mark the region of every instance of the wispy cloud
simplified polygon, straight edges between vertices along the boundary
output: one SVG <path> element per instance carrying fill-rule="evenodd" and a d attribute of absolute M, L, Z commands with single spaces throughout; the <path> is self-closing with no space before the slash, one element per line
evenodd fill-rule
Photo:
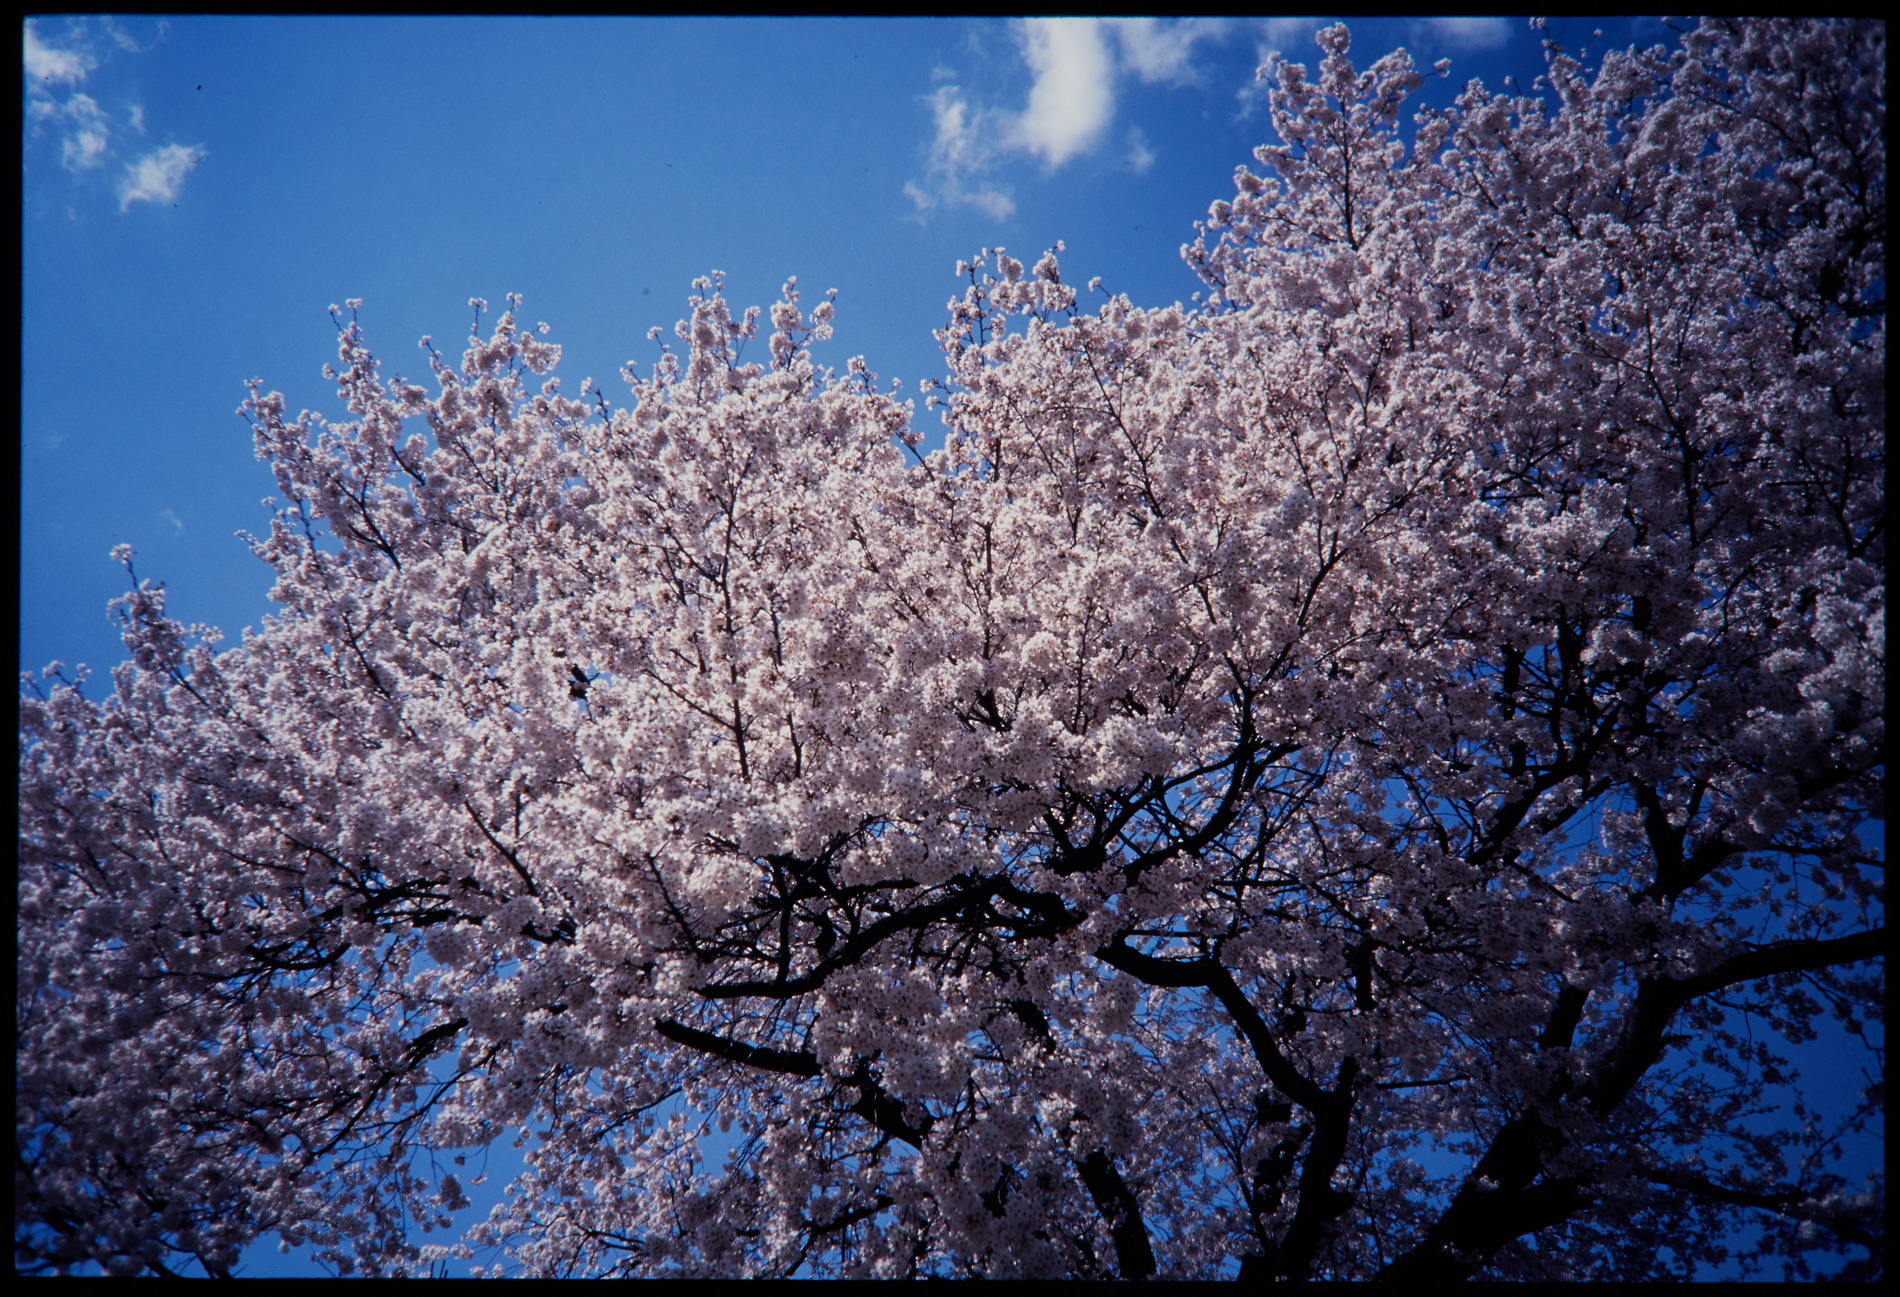
<path fill-rule="evenodd" d="M 108 38 L 120 49 L 129 53 L 139 53 L 151 49 L 152 45 L 142 46 L 111 17 L 107 16 L 100 19 L 101 24 Z M 169 24 L 161 20 L 158 24 L 153 45 L 164 33 Z"/>
<path fill-rule="evenodd" d="M 172 525 L 177 533 L 182 534 L 185 530 L 185 525 L 175 512 L 169 508 L 165 508 L 158 513 L 161 518 Z"/>
<path fill-rule="evenodd" d="M 1198 42 L 1223 40 L 1234 25 L 1226 19 L 1190 19 L 1168 22 L 1153 18 L 1110 19 L 1108 25 L 1118 39 L 1124 68 L 1146 83 L 1188 84 L 1196 80 L 1196 69 L 1192 61 L 1193 48 Z"/>
<path fill-rule="evenodd" d="M 1118 82 L 1124 73 L 1146 83 L 1190 84 L 1197 78 L 1192 56 L 1197 43 L 1224 38 L 1232 25 L 1219 20 L 1189 20 L 1057 18 L 1021 20 L 1010 27 L 1015 50 L 1032 77 L 1026 103 L 1019 111 L 974 103 L 957 84 L 940 86 L 929 98 L 935 127 L 925 179 L 904 186 L 920 212 L 942 205 L 975 207 L 998 220 L 1013 214 L 1014 202 L 993 176 L 1011 157 L 1033 156 L 1051 171 L 1102 148 L 1116 115 Z M 1140 172 L 1153 164 L 1157 155 L 1137 129 L 1128 135 L 1127 165 Z"/>
<path fill-rule="evenodd" d="M 1314 35 L 1327 22 L 1317 17 L 1276 17 L 1263 20 L 1258 25 L 1260 39 L 1258 48 L 1266 54 L 1277 52 L 1294 58 L 1314 51 Z"/>
<path fill-rule="evenodd" d="M 60 167 L 78 177 L 95 172 L 124 156 L 116 154 L 110 121 L 122 110 L 133 131 L 142 135 L 146 128 L 144 105 L 119 101 L 110 115 L 93 94 L 81 89 L 115 52 L 135 54 L 146 50 L 112 17 L 71 19 L 57 36 L 42 30 L 37 20 L 29 19 L 23 24 L 23 69 L 27 95 L 25 118 L 28 140 L 50 131 L 57 135 Z M 122 214 L 137 202 L 175 202 L 185 175 L 206 155 L 203 147 L 171 144 L 126 162 L 117 189 Z M 163 36 L 164 23 L 158 24 L 157 36 Z M 105 45 L 95 41 L 95 27 Z"/>
<path fill-rule="evenodd" d="M 120 185 L 121 212 L 127 211 L 133 203 L 143 201 L 163 204 L 174 202 L 185 176 L 205 155 L 203 149 L 173 144 L 164 147 L 128 165 L 125 176 Z"/>
<path fill-rule="evenodd" d="M 1006 193 L 981 181 L 982 174 L 989 168 L 997 131 L 978 120 L 983 114 L 969 105 L 958 85 L 941 85 L 929 98 L 936 128 L 925 182 L 907 182 L 905 191 L 920 212 L 939 206 L 973 206 L 1000 221 L 1014 213 L 1014 203 Z"/>
<path fill-rule="evenodd" d="M 1153 164 L 1157 156 L 1148 145 L 1145 135 L 1139 127 L 1132 127 L 1128 133 L 1128 149 L 1125 160 L 1132 171 L 1138 174 L 1145 173 Z"/>
<path fill-rule="evenodd" d="M 1444 17 L 1423 20 L 1426 29 L 1437 42 L 1451 48 L 1474 51 L 1501 48 L 1511 40 L 1511 21 L 1501 17 Z"/>
<path fill-rule="evenodd" d="M 76 93 L 48 116 L 65 118 L 69 122 L 62 144 L 61 163 L 68 171 L 79 172 L 98 166 L 104 159 L 110 140 L 110 134 L 104 114 L 94 99 L 83 93 Z"/>

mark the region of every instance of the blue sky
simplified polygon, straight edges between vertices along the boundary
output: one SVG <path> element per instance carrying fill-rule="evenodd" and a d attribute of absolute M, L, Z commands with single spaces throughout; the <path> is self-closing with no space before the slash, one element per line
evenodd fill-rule
<path fill-rule="evenodd" d="M 86 661 L 100 678 L 124 655 L 105 608 L 127 583 L 108 551 L 130 542 L 140 574 L 166 582 L 173 616 L 223 627 L 229 643 L 269 611 L 270 573 L 233 533 L 268 530 L 274 482 L 236 410 L 253 375 L 300 407 L 334 413 L 332 304 L 360 297 L 366 334 L 391 371 L 421 375 L 420 336 L 458 353 L 471 318 L 468 299 L 524 294 L 526 321 L 550 323 L 568 389 L 658 355 L 646 331 L 683 315 L 693 278 L 719 269 L 735 307 L 769 303 L 792 275 L 811 301 L 837 288 L 837 334 L 818 356 L 839 369 L 855 354 L 918 401 L 920 424 L 936 429 L 916 387 L 943 372 L 935 342 L 960 260 L 993 245 L 1030 259 L 1062 239 L 1064 275 L 1155 306 L 1198 290 L 1178 250 L 1270 129 L 1253 73 L 1272 49 L 1312 65 L 1318 20 L 1024 23 L 998 20 L 745 20 L 47 17 L 24 23 L 20 668 Z M 1449 58 L 1452 76 L 1429 82 L 1421 97 L 1443 105 L 1468 78 L 1529 81 L 1543 68 L 1538 34 L 1521 19 L 1353 20 L 1354 58 L 1362 67 L 1400 44 L 1424 67 Z M 1656 43 L 1670 35 L 1655 21 L 1553 19 L 1550 33 L 1569 49 Z M 254 1250 L 252 1273 L 311 1271 Z"/>
<path fill-rule="evenodd" d="M 392 370 L 420 374 L 419 337 L 458 352 L 471 318 L 468 299 L 524 294 L 526 319 L 551 323 L 568 389 L 657 354 L 645 332 L 683 315 L 694 277 L 721 269 L 735 306 L 769 303 L 794 274 L 809 300 L 838 289 L 837 335 L 819 357 L 840 368 L 855 353 L 910 394 L 943 369 L 931 331 L 943 324 L 957 261 L 996 244 L 1030 258 L 1063 239 L 1065 276 L 1158 305 L 1198 290 L 1177 252 L 1268 130 L 1252 74 L 1271 48 L 1313 63 L 1315 19 L 1031 24 L 994 20 L 764 20 L 48 18 L 24 23 L 21 669 L 86 661 L 101 675 L 123 655 L 105 608 L 126 586 L 111 547 L 132 543 L 140 573 L 166 582 L 173 615 L 222 627 L 230 642 L 268 611 L 269 575 L 233 533 L 267 530 L 273 482 L 236 410 L 253 375 L 298 407 L 333 412 L 331 304 L 361 297 L 368 339 Z M 1355 21 L 1353 51 L 1363 65 L 1401 43 L 1424 65 L 1449 57 L 1453 74 L 1424 93 L 1443 103 L 1467 77 L 1534 76 L 1542 66 L 1537 34 L 1521 19 Z M 1556 21 L 1552 31 L 1572 49 L 1589 40 L 1591 23 Z M 1602 45 L 1668 35 L 1610 23 Z"/>

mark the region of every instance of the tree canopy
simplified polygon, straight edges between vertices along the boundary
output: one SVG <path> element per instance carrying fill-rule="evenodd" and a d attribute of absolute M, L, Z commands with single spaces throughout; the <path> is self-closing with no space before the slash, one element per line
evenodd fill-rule
<path fill-rule="evenodd" d="M 422 384 L 384 373 L 349 304 L 334 373 L 349 419 L 331 423 L 255 383 L 245 407 L 282 504 L 254 551 L 276 570 L 276 613 L 234 648 L 166 617 L 162 588 L 140 580 L 118 607 L 130 656 L 100 698 L 61 674 L 25 678 L 21 699 L 15 1255 L 20 1269 L 227 1273 L 249 1241 L 277 1232 L 345 1272 L 418 1273 L 454 1254 L 533 1274 L 1637 1279 L 1699 1271 L 1879 1274 L 1883 1184 L 1844 1173 L 1852 1144 L 1881 1138 L 1884 902 L 1884 25 L 1705 22 L 1673 49 L 1549 56 L 1546 85 L 1402 117 L 1423 76 L 1401 50 L 1356 71 L 1343 27 L 1321 33 L 1318 65 L 1268 64 L 1275 134 L 1184 251 L 1209 288 L 1196 304 L 1147 308 L 986 249 L 943 331 L 942 445 L 856 361 L 841 375 L 814 363 L 833 311 L 798 295 L 735 316 L 713 277 L 624 407 L 551 377 L 560 350 L 509 309 Z M 1820 1029 L 1866 1042 L 1863 1097 L 1825 1124 L 1787 1096 Z M 430 1239 L 466 1201 L 469 1152 L 522 1136 L 530 1147 L 506 1200 L 458 1241 Z"/>

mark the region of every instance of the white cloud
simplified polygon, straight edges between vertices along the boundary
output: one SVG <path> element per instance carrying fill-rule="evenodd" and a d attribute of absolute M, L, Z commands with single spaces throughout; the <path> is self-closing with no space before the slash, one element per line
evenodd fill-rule
<path fill-rule="evenodd" d="M 936 129 L 925 186 L 909 181 L 904 190 L 921 212 L 939 204 L 973 206 L 1000 221 L 1014 213 L 1014 204 L 1007 194 L 976 180 L 989 167 L 996 127 L 981 120 L 986 115 L 971 108 L 957 85 L 942 85 L 929 97 Z"/>
<path fill-rule="evenodd" d="M 1031 155 L 1052 170 L 1102 147 L 1116 114 L 1118 79 L 1124 72 L 1145 83 L 1190 84 L 1197 78 L 1191 58 L 1197 43 L 1224 39 L 1233 25 L 1213 18 L 1188 20 L 1057 18 L 1021 20 L 1011 28 L 1016 47 L 1032 78 L 1026 102 L 1020 111 L 983 106 L 968 99 L 957 85 L 942 85 L 929 97 L 935 130 L 925 180 L 908 182 L 904 190 L 921 212 L 942 204 L 975 207 L 1001 220 L 1015 211 L 1009 194 L 988 178 L 1013 155 Z M 1156 155 L 1138 129 L 1129 132 L 1125 164 L 1139 173 L 1152 165 Z M 932 79 L 947 80 L 954 74 L 936 68 Z"/>
<path fill-rule="evenodd" d="M 1024 21 L 1018 31 L 1023 54 L 1035 77 L 1026 108 L 1016 121 L 1018 147 L 1041 156 L 1050 167 L 1058 167 L 1077 154 L 1090 151 L 1113 117 L 1115 99 L 1113 79 L 1114 65 L 1097 19 L 1033 19 Z"/>
<path fill-rule="evenodd" d="M 105 116 L 95 101 L 81 92 L 72 96 L 59 112 L 72 120 L 74 124 L 62 144 L 62 164 L 68 171 L 79 172 L 98 166 L 103 160 L 109 144 L 110 135 Z"/>
<path fill-rule="evenodd" d="M 150 47 L 143 47 L 110 16 L 101 18 L 101 23 L 107 35 L 119 49 L 131 53 L 139 53 Z M 156 29 L 161 37 L 169 24 L 161 20 Z"/>
<path fill-rule="evenodd" d="M 173 144 L 128 163 L 114 141 L 110 124 L 122 111 L 134 134 L 146 132 L 145 106 L 111 93 L 111 85 L 91 85 L 91 94 L 79 91 L 116 53 L 139 55 L 163 38 L 167 24 L 158 22 L 148 45 L 142 47 L 113 17 L 71 18 L 58 38 L 43 35 L 35 19 L 23 23 L 23 67 L 26 85 L 26 136 L 29 141 L 49 132 L 57 136 L 60 166 L 77 177 L 100 172 L 110 164 L 123 165 L 124 174 L 117 187 L 122 214 L 135 202 L 173 202 L 184 176 L 204 155 L 204 149 Z M 76 87 L 62 101 L 56 93 L 62 85 Z M 102 72 L 98 82 L 110 81 Z"/>
<path fill-rule="evenodd" d="M 98 63 L 85 48 L 61 49 L 45 44 L 39 37 L 34 20 L 28 19 L 23 26 L 23 63 L 25 75 L 30 82 L 48 86 L 66 83 L 81 84 Z"/>
<path fill-rule="evenodd" d="M 1500 48 L 1511 40 L 1511 23 L 1503 17 L 1447 17 L 1424 20 L 1432 36 L 1445 45 L 1464 50 L 1486 50 Z"/>
<path fill-rule="evenodd" d="M 129 165 L 126 176 L 120 187 L 121 213 L 127 211 L 134 202 L 168 203 L 174 201 L 185 176 L 204 156 L 203 149 L 173 144 L 164 147 Z"/>
<path fill-rule="evenodd" d="M 169 508 L 161 510 L 159 516 L 172 525 L 178 534 L 182 534 L 185 530 L 185 525 L 175 512 Z"/>
<path fill-rule="evenodd" d="M 1144 134 L 1139 127 L 1133 127 L 1128 134 L 1128 150 L 1125 161 L 1136 174 L 1145 173 L 1155 161 L 1157 156 L 1147 142 Z"/>
<path fill-rule="evenodd" d="M 1323 20 L 1312 17 L 1277 17 L 1264 20 L 1259 24 L 1262 62 L 1268 53 L 1279 52 L 1293 61 L 1302 61 L 1305 56 L 1316 54 L 1315 34 L 1324 24 Z"/>
<path fill-rule="evenodd" d="M 1231 25 L 1226 19 L 1186 19 L 1169 23 L 1153 18 L 1110 19 L 1108 24 L 1118 39 L 1123 65 L 1143 82 L 1190 83 L 1196 74 L 1191 62 L 1193 47 L 1199 41 L 1224 39 Z"/>
<path fill-rule="evenodd" d="M 987 148 L 977 130 L 970 108 L 963 98 L 960 86 L 944 84 L 931 97 L 937 135 L 933 147 L 933 161 L 951 170 L 961 171 L 980 167 L 984 162 Z"/>

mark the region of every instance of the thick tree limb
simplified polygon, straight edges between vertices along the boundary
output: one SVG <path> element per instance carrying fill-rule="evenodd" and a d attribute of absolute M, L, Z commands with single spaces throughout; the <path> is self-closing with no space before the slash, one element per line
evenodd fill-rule
<path fill-rule="evenodd" d="M 819 1077 L 823 1072 L 816 1055 L 808 1051 L 789 1051 L 751 1045 L 692 1028 L 671 1019 L 657 1019 L 654 1027 L 662 1036 L 684 1046 L 741 1065 L 776 1073 L 807 1078 Z M 868 1062 L 862 1060 L 846 1083 L 859 1091 L 860 1097 L 849 1107 L 883 1133 L 920 1148 L 933 1123 L 926 1113 L 921 1123 L 911 1123 L 905 1105 L 891 1096 L 871 1074 Z"/>
<path fill-rule="evenodd" d="M 1410 1282 L 1448 1282 L 1469 1277 L 1509 1240 L 1562 1222 L 1589 1202 L 1586 1183 L 1577 1176 L 1533 1185 L 1551 1156 L 1567 1141 L 1535 1110 L 1504 1123 L 1469 1178 L 1420 1243 L 1381 1272 L 1380 1278 Z M 1600 1116 L 1610 1113 L 1631 1091 L 1662 1052 L 1667 1028 L 1676 1011 L 1693 999 L 1748 980 L 1790 972 L 1814 970 L 1877 957 L 1884 951 L 1884 927 L 1829 940 L 1779 942 L 1742 952 L 1691 978 L 1646 978 L 1606 1060 L 1587 1083 L 1572 1090 L 1567 1077 L 1553 1090 L 1552 1101 L 1583 1102 Z M 1547 1042 L 1567 1044 L 1584 1003 L 1567 988 L 1560 995 L 1544 1034 Z"/>
<path fill-rule="evenodd" d="M 1156 1273 L 1157 1265 L 1138 1200 L 1105 1152 L 1097 1149 L 1077 1162 L 1078 1172 L 1110 1230 L 1116 1250 L 1120 1276 L 1125 1279 L 1145 1279 Z"/>

